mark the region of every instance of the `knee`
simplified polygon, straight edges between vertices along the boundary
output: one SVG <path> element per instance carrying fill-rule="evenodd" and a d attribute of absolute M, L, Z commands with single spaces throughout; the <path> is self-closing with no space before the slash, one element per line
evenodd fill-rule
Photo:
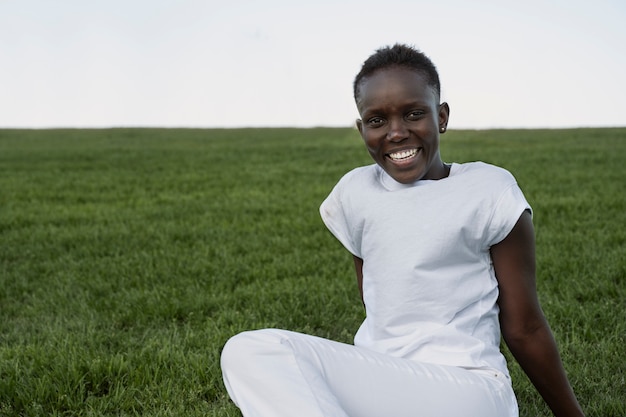
<path fill-rule="evenodd" d="M 224 346 L 221 355 L 221 367 L 224 372 L 237 372 L 237 370 L 246 370 L 249 363 L 255 363 L 260 355 L 266 355 L 269 349 L 276 345 L 280 338 L 272 329 L 263 329 L 243 332 L 231 337 Z"/>
<path fill-rule="evenodd" d="M 224 346 L 221 355 L 221 367 L 223 371 L 228 371 L 241 365 L 242 360 L 246 358 L 250 348 L 249 337 L 249 332 L 243 332 L 231 337 Z"/>

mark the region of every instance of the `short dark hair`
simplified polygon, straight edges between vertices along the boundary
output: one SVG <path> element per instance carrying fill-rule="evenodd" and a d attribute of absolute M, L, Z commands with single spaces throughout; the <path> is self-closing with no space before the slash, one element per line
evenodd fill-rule
<path fill-rule="evenodd" d="M 403 44 L 394 44 L 396 45 L 383 47 L 377 50 L 364 62 L 360 71 L 355 78 L 353 85 L 353 91 L 355 100 L 357 100 L 358 90 L 363 79 L 374 74 L 377 71 L 393 67 L 403 67 L 418 72 L 426 77 L 427 83 L 434 88 L 439 97 L 441 91 L 439 76 L 436 68 L 432 61 L 425 54 L 414 47 Z"/>

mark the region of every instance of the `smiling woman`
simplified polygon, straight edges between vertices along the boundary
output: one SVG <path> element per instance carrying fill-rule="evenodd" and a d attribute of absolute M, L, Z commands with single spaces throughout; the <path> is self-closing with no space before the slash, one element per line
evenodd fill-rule
<path fill-rule="evenodd" d="M 583 416 L 563 368 L 552 333 L 540 307 L 535 288 L 535 248 L 531 209 L 514 177 L 504 169 L 480 162 L 447 164 L 440 158 L 439 135 L 446 131 L 450 111 L 448 104 L 439 102 L 439 79 L 433 63 L 422 53 L 402 44 L 380 49 L 365 62 L 354 83 L 354 95 L 361 118 L 356 125 L 375 164 L 354 169 L 341 178 L 319 209 L 322 219 L 330 231 L 353 256 L 356 276 L 366 316 L 351 345 L 286 330 L 268 329 L 241 333 L 231 338 L 224 347 L 221 362 L 226 389 L 245 416 L 357 416 L 361 417 L 465 415 L 487 417 L 518 417 L 518 408 L 505 358 L 500 349 L 501 336 L 556 416 Z"/>
<path fill-rule="evenodd" d="M 441 179 L 448 175 L 450 169 L 442 162 L 439 151 L 439 133 L 445 131 L 448 122 L 449 110 L 447 103 L 439 104 L 439 93 L 424 74 L 405 67 L 392 67 L 382 71 L 378 71 L 361 79 L 356 88 L 356 104 L 362 119 L 357 121 L 357 126 L 374 161 L 379 165 L 395 180 L 401 183 L 411 183 L 421 179 Z"/>

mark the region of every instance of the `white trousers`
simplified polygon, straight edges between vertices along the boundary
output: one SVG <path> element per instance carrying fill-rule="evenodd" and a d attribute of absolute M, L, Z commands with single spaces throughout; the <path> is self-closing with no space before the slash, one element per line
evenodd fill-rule
<path fill-rule="evenodd" d="M 422 363 L 386 355 L 361 348 L 313 336 L 278 329 L 265 329 L 241 333 L 231 338 L 224 347 L 221 358 L 223 377 L 229 395 L 245 417 L 459 417 L 518 417 L 517 403 L 508 378 L 495 370 L 470 370 L 462 368 Z"/>

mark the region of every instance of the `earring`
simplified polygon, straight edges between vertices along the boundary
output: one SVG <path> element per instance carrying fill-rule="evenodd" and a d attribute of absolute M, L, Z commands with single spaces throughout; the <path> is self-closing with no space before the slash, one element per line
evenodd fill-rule
<path fill-rule="evenodd" d="M 446 131 L 446 127 L 441 127 L 440 130 L 441 133 L 444 133 Z"/>

